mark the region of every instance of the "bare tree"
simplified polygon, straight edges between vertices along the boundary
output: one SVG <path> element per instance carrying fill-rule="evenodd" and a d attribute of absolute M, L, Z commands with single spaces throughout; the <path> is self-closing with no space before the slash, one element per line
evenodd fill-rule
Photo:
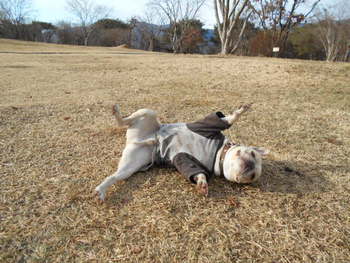
<path fill-rule="evenodd" d="M 57 40 L 57 37 L 56 39 L 54 38 L 56 34 L 56 31 L 52 29 L 45 29 L 41 31 L 42 35 L 42 41 L 48 43 L 54 43 L 55 40 Z"/>
<path fill-rule="evenodd" d="M 0 9 L 0 20 L 4 20 L 6 16 L 4 10 Z"/>
<path fill-rule="evenodd" d="M 165 22 L 169 25 L 169 29 L 172 48 L 174 53 L 177 53 L 181 51 L 182 47 L 181 48 L 182 39 L 187 31 L 188 27 L 190 27 L 192 23 L 186 23 L 186 21 L 191 21 L 197 18 L 200 10 L 203 6 L 207 0 L 150 0 L 148 5 L 156 11 L 159 17 L 162 17 Z M 179 25 L 181 21 L 181 26 Z"/>
<path fill-rule="evenodd" d="M 23 25 L 25 21 L 30 15 L 33 12 L 32 7 L 32 0 L 0 0 L 0 10 L 2 23 L 1 24 L 3 28 L 2 30 L 7 32 L 8 37 L 16 38 L 20 38 L 23 34 Z"/>
<path fill-rule="evenodd" d="M 129 32 L 128 36 L 129 36 L 128 42 L 128 46 L 131 47 L 133 42 L 134 42 L 135 38 L 134 34 L 134 30 L 137 25 L 138 21 L 136 17 L 134 17 L 134 16 L 130 18 L 128 22 L 128 26 Z"/>
<path fill-rule="evenodd" d="M 272 33 L 270 50 L 272 55 L 272 47 L 280 47 L 280 55 L 282 55 L 285 50 L 287 41 L 291 30 L 305 20 L 312 12 L 321 0 L 254 0 L 253 4 L 254 12 L 258 20 L 259 25 L 267 32 L 268 31 Z"/>
<path fill-rule="evenodd" d="M 81 29 L 82 34 L 84 39 L 84 45 L 87 46 L 88 44 L 89 38 L 91 34 L 95 28 L 93 24 L 100 19 L 107 17 L 111 10 L 107 7 L 102 5 L 96 5 L 93 0 L 66 0 L 67 7 L 68 11 L 72 14 L 78 19 Z"/>
<path fill-rule="evenodd" d="M 341 30 L 340 23 L 331 15 L 327 9 L 324 9 L 317 15 L 320 20 L 318 23 L 316 36 L 320 39 L 326 56 L 326 61 L 332 62 L 335 61 L 338 55 L 340 46 L 341 38 L 340 32 Z"/>
<path fill-rule="evenodd" d="M 218 32 L 221 44 L 221 54 L 229 54 L 234 53 L 237 49 L 243 36 L 244 32 L 246 28 L 247 22 L 250 17 L 252 13 L 250 6 L 250 0 L 214 0 L 214 7 L 216 20 L 217 24 Z M 240 27 L 240 32 L 237 38 L 235 38 L 233 32 Z"/>
<path fill-rule="evenodd" d="M 315 33 L 316 37 L 321 41 L 326 57 L 326 61 L 332 62 L 338 60 L 346 61 L 349 59 L 350 47 L 350 5 L 348 1 L 343 0 L 333 4 L 329 6 L 323 6 L 315 12 L 316 22 L 317 31 Z"/>
<path fill-rule="evenodd" d="M 135 29 L 138 33 L 139 38 L 137 42 L 139 43 L 141 49 L 149 50 L 150 51 L 154 51 L 156 47 L 156 42 L 159 42 L 160 36 L 161 38 L 161 33 L 164 26 L 164 22 L 162 19 L 162 17 L 158 16 L 155 10 L 151 8 L 147 8 L 149 9 L 146 9 L 143 16 L 137 18 L 138 23 L 137 24 L 135 28 Z"/>
<path fill-rule="evenodd" d="M 76 40 L 76 30 L 72 26 L 70 22 L 62 21 L 61 21 L 57 23 L 57 29 L 58 43 L 61 44 L 78 44 Z"/>
<path fill-rule="evenodd" d="M 350 37 L 349 39 L 350 33 L 350 20 L 348 20 L 345 22 L 344 31 L 345 41 L 343 43 L 343 51 L 342 61 L 349 62 L 350 60 Z"/>

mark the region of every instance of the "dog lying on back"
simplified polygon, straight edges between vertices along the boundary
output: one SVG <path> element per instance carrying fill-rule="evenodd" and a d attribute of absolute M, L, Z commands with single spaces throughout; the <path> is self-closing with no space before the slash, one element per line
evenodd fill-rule
<path fill-rule="evenodd" d="M 239 183 L 250 183 L 255 181 L 261 176 L 262 166 L 262 156 L 269 154 L 265 148 L 245 146 L 230 142 L 220 131 L 230 128 L 232 124 L 238 120 L 240 116 L 250 108 L 251 103 L 240 107 L 230 115 L 226 116 L 220 112 L 213 113 L 201 120 L 190 123 L 182 123 L 162 124 L 158 121 L 156 113 L 149 109 L 141 109 L 122 119 L 118 105 L 114 105 L 114 113 L 118 126 L 127 126 L 126 141 L 126 146 L 122 154 L 117 171 L 112 175 L 106 178 L 95 190 L 100 200 L 105 199 L 107 189 L 117 181 L 126 179 L 136 172 L 148 170 L 151 166 L 159 164 L 167 164 L 173 166 L 192 183 L 196 185 L 199 192 L 204 195 L 208 196 L 208 181 L 213 176 L 224 176 L 228 181 Z"/>

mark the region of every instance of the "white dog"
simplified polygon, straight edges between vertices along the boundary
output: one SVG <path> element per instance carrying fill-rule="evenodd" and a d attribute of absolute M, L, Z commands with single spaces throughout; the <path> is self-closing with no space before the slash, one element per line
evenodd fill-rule
<path fill-rule="evenodd" d="M 197 185 L 197 189 L 201 194 L 208 195 L 208 181 L 213 174 L 217 176 L 221 175 L 231 182 L 244 183 L 250 183 L 260 178 L 262 167 L 262 156 L 269 152 L 263 148 L 243 146 L 228 141 L 221 132 L 237 121 L 240 115 L 249 109 L 251 105 L 244 105 L 240 107 L 231 115 L 225 116 L 220 112 L 213 113 L 201 120 L 191 123 L 160 124 L 154 111 L 147 109 L 140 109 L 126 118 L 122 118 L 118 106 L 114 105 L 114 113 L 118 126 L 127 126 L 126 141 L 126 146 L 124 150 L 116 173 L 108 177 L 95 189 L 100 200 L 104 200 L 108 187 L 118 181 L 126 179 L 138 171 L 145 171 L 155 164 L 168 164 L 172 165 L 191 182 Z"/>

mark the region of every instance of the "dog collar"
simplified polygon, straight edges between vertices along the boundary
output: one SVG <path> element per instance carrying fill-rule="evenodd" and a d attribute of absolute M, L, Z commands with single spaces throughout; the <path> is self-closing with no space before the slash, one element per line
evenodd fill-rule
<path fill-rule="evenodd" d="M 221 151 L 219 164 L 220 170 L 221 175 L 224 176 L 223 165 L 226 154 L 230 148 L 234 146 L 238 146 L 238 144 L 231 142 L 227 142 L 223 147 L 222 151 Z"/>

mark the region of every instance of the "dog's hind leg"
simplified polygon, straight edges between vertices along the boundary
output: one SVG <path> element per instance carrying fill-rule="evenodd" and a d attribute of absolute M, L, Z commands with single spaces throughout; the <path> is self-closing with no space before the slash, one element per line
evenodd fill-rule
<path fill-rule="evenodd" d="M 113 114 L 115 117 L 117 121 L 118 126 L 126 126 L 131 127 L 129 126 L 134 126 L 135 123 L 142 119 L 144 119 L 143 123 L 147 122 L 149 123 L 153 123 L 155 127 L 155 129 L 159 128 L 159 122 L 158 122 L 156 113 L 152 110 L 148 109 L 141 109 L 133 113 L 129 116 L 124 118 L 122 117 L 120 112 L 119 105 L 117 104 L 113 106 Z"/>
<path fill-rule="evenodd" d="M 118 181 L 126 179 L 136 172 L 141 170 L 152 162 L 152 149 L 154 148 L 146 145 L 131 144 L 126 146 L 124 150 L 116 172 L 112 175 L 106 178 L 100 185 L 95 188 L 100 200 L 103 201 L 105 197 L 107 189 L 113 184 Z"/>

